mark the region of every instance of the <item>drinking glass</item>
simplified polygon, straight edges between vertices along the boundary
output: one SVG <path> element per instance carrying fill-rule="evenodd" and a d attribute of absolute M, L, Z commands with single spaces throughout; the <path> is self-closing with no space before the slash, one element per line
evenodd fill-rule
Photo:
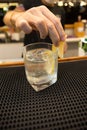
<path fill-rule="evenodd" d="M 33 87 L 35 91 L 39 91 L 44 89 L 50 86 L 56 82 L 57 80 L 58 63 L 58 48 L 52 45 L 51 43 L 37 42 L 38 43 L 34 43 L 24 46 L 23 54 L 24 60 L 25 69 L 26 77 L 31 86 Z"/>

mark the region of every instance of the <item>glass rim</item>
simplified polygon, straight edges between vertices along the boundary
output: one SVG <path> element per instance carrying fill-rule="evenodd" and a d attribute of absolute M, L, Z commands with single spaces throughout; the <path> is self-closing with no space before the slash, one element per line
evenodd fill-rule
<path fill-rule="evenodd" d="M 23 52 L 26 51 L 27 47 L 33 47 L 35 44 L 35 46 L 38 45 L 42 45 L 40 44 L 45 45 L 47 45 L 49 49 L 50 46 L 52 49 L 53 44 L 55 46 L 55 50 L 54 48 L 53 53 L 58 53 L 58 47 L 56 47 L 53 43 L 47 42 L 34 42 L 23 46 Z M 46 48 L 44 46 L 41 48 Z"/>
<path fill-rule="evenodd" d="M 22 46 L 25 47 L 34 45 L 41 44 L 46 44 L 47 46 L 47 44 L 52 46 L 53 44 L 49 42 L 32 42 L 34 43 L 29 43 L 29 44 Z"/>

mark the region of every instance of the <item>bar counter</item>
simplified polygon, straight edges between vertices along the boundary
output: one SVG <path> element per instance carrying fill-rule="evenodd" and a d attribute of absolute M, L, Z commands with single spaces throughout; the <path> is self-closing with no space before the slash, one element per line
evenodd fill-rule
<path fill-rule="evenodd" d="M 0 60 L 0 67 L 7 66 L 18 66 L 16 65 L 20 66 L 18 65 L 24 65 L 24 63 L 23 58 L 18 58 L 14 59 L 9 59 L 5 60 L 7 59 Z M 65 62 L 69 62 L 81 60 L 87 60 L 87 56 L 76 56 L 74 57 L 70 57 L 58 59 L 58 63 Z"/>
<path fill-rule="evenodd" d="M 72 57 L 74 58 L 70 58 L 58 59 L 59 62 L 58 67 L 58 79 L 56 83 L 46 89 L 39 92 L 35 92 L 28 82 L 25 75 L 24 64 L 23 60 L 11 61 L 2 61 L 0 64 L 0 130 L 87 130 L 87 57 Z"/>

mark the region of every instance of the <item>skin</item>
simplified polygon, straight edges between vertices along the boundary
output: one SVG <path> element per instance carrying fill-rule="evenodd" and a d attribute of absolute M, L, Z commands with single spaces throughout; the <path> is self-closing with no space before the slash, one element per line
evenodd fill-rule
<path fill-rule="evenodd" d="M 60 45 L 59 44 L 59 41 L 65 41 L 66 37 L 66 35 L 62 26 L 59 18 L 57 17 L 51 12 L 49 10 L 46 6 L 42 5 L 43 6 L 34 7 L 26 11 L 24 10 L 21 12 L 14 11 L 14 14 L 13 11 L 9 12 L 9 16 L 7 12 L 6 17 L 5 15 L 4 20 L 5 24 L 9 25 L 9 23 L 11 27 L 10 18 L 13 23 L 14 23 L 15 27 L 19 29 L 24 31 L 27 35 L 28 34 L 32 32 L 32 30 L 36 30 L 39 31 L 40 35 L 40 38 L 44 39 L 48 34 L 50 38 L 51 39 L 53 44 L 56 46 Z"/>

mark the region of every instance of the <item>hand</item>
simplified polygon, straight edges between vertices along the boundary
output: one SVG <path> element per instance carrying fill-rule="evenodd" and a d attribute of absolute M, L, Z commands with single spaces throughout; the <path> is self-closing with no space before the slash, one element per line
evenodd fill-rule
<path fill-rule="evenodd" d="M 54 44 L 56 45 L 54 46 L 58 46 L 59 41 L 64 41 L 66 37 L 66 35 L 64 31 L 60 21 L 59 18 L 58 18 L 44 6 L 37 6 L 39 7 L 34 7 L 22 13 L 19 13 L 21 14 L 17 16 L 16 14 L 13 18 L 13 19 L 16 26 L 18 28 L 22 30 L 26 33 L 31 33 L 33 29 L 34 30 L 35 30 L 39 31 L 40 35 L 40 38 L 44 39 L 44 37 L 45 39 L 48 34 Z"/>

